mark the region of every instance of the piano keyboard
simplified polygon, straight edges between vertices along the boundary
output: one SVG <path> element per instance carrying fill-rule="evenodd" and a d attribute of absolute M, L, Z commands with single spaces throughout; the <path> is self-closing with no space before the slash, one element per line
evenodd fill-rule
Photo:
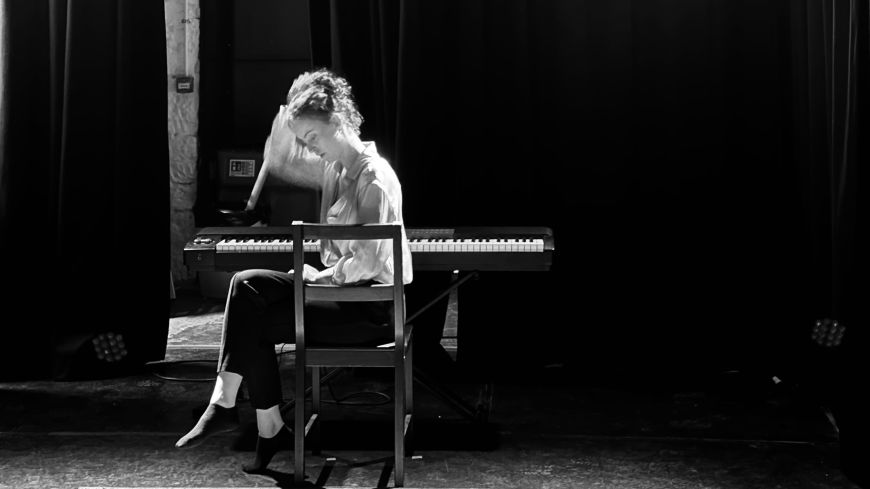
<path fill-rule="evenodd" d="M 519 252 L 544 252 L 544 240 L 528 238 L 524 239 L 429 239 L 421 238 L 419 239 L 409 239 L 409 246 L 412 253 L 438 252 L 458 253 L 471 252 L 489 253 L 494 252 L 502 253 Z M 277 238 L 273 239 L 265 238 L 243 239 L 232 238 L 219 240 L 215 247 L 215 253 L 292 253 L 295 248 L 291 238 Z M 303 247 L 305 252 L 318 252 L 320 248 L 320 240 L 303 240 Z"/>
<path fill-rule="evenodd" d="M 467 227 L 463 228 L 406 228 L 414 271 L 489 270 L 516 271 L 537 271 L 550 269 L 554 247 L 553 231 L 544 227 Z M 286 271 L 292 267 L 293 244 L 288 227 L 215 227 L 202 229 L 184 248 L 184 262 L 191 271 L 238 271 L 251 268 L 263 268 Z M 307 239 L 303 244 L 307 262 L 317 266 L 319 262 L 320 241 Z"/>

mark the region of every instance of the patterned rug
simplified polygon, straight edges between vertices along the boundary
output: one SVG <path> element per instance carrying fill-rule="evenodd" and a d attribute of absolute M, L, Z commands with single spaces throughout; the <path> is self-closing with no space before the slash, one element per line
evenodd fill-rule
<path fill-rule="evenodd" d="M 176 317 L 170 318 L 167 348 L 183 348 L 194 349 L 198 348 L 209 349 L 219 347 L 224 314 L 222 310 L 218 312 L 210 312 L 202 314 Z"/>
<path fill-rule="evenodd" d="M 198 288 L 179 289 L 171 306 L 165 360 L 180 360 L 205 357 L 209 358 L 216 357 L 220 345 L 225 303 L 225 298 L 207 296 Z"/>

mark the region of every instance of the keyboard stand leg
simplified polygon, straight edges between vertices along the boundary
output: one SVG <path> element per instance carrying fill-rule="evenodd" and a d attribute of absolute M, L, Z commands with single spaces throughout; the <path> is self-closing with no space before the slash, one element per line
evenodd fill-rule
<path fill-rule="evenodd" d="M 491 408 L 493 393 L 493 386 L 490 381 L 481 386 L 476 407 L 467 402 L 451 389 L 427 375 L 423 370 L 414 367 L 414 378 L 417 382 L 463 417 L 474 422 L 486 422 Z M 408 323 L 446 296 L 450 295 L 450 301 L 457 310 L 458 317 L 458 288 L 469 280 L 479 278 L 479 271 L 473 271 L 461 277 L 458 271 L 454 271 L 454 276 L 450 285 L 423 307 L 408 318 Z M 450 329 L 450 340 L 455 340 L 459 332 L 455 329 Z M 442 331 L 442 336 L 447 328 Z"/>
<path fill-rule="evenodd" d="M 453 410 L 467 419 L 475 422 L 486 421 L 485 416 L 482 420 L 480 409 L 476 409 L 466 402 L 455 393 L 427 376 L 423 371 L 416 368 L 414 370 L 414 380 L 442 401 L 449 405 Z"/>
<path fill-rule="evenodd" d="M 469 280 L 473 278 L 475 279 L 479 277 L 479 272 L 474 271 L 461 278 L 454 278 L 450 286 L 443 291 L 434 298 L 432 300 L 406 319 L 406 323 L 411 323 L 418 316 L 430 308 L 444 297 L 448 295 Z"/>

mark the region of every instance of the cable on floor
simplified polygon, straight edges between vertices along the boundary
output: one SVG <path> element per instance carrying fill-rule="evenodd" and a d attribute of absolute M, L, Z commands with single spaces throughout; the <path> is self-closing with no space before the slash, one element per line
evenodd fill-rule
<path fill-rule="evenodd" d="M 339 405 L 364 406 L 377 406 L 386 404 L 391 402 L 392 400 L 391 396 L 379 391 L 358 391 L 339 398 L 336 396 L 331 382 L 327 382 L 327 387 L 333 400 L 323 400 L 321 402 Z M 375 396 L 383 398 L 380 402 L 365 402 L 361 401 L 357 402 L 347 402 L 347 400 L 353 398 L 362 396 Z"/>
<path fill-rule="evenodd" d="M 151 374 L 161 379 L 170 381 L 193 382 L 214 382 L 216 374 L 207 378 L 198 378 L 180 377 L 164 375 L 156 371 L 151 370 Z M 179 364 L 191 364 L 195 363 L 210 364 L 216 363 L 216 360 L 178 360 L 174 361 L 153 362 L 146 364 L 146 367 L 162 367 Z"/>

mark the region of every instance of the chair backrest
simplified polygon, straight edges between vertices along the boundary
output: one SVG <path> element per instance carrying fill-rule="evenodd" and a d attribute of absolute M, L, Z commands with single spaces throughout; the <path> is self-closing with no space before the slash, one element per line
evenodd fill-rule
<path fill-rule="evenodd" d="M 404 302 L 402 228 L 401 223 L 352 225 L 348 224 L 318 224 L 293 221 L 291 228 L 294 250 L 303 250 L 303 240 L 310 239 L 353 240 L 364 240 L 387 239 L 392 240 L 392 252 L 394 279 L 394 284 L 378 284 L 359 286 L 350 285 L 344 286 L 307 284 L 300 280 L 294 280 L 295 322 L 296 352 L 305 348 L 304 319 L 304 305 L 306 297 L 313 300 L 344 301 L 356 302 L 363 301 L 393 301 L 394 311 L 394 334 L 395 348 L 403 352 L 407 339 L 407 333 L 405 329 L 405 306 Z M 294 252 L 294 270 L 302 272 L 304 266 L 304 252 Z"/>

